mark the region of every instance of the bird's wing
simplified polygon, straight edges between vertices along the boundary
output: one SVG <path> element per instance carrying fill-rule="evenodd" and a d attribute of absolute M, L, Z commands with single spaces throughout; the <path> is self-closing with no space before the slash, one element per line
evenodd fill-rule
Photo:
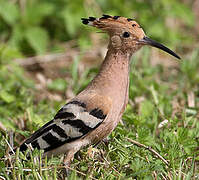
<path fill-rule="evenodd" d="M 20 150 L 24 152 L 27 148 L 27 145 L 31 145 L 33 148 L 42 149 L 46 152 L 52 150 L 61 146 L 66 143 L 74 141 L 84 136 L 99 126 L 105 119 L 109 111 L 110 107 L 110 100 L 107 98 L 95 95 L 90 98 L 86 101 L 81 101 L 77 99 L 72 100 L 61 108 L 55 116 L 53 120 L 50 121 L 38 130 L 20 146 Z"/>

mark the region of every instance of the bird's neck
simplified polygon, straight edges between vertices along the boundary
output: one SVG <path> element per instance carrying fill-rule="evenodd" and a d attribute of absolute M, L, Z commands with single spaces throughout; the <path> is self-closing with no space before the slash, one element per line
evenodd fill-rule
<path fill-rule="evenodd" d="M 126 71 L 128 75 L 130 61 L 130 57 L 131 55 L 127 53 L 125 53 L 119 50 L 113 50 L 109 49 L 107 52 L 106 56 L 101 66 L 99 74 L 107 74 L 111 73 L 118 76 L 119 78 L 119 72 L 123 72 L 124 74 Z"/>
<path fill-rule="evenodd" d="M 119 50 L 113 50 L 109 49 L 106 55 L 105 59 L 102 64 L 98 75 L 93 79 L 92 83 L 92 87 L 95 87 L 95 89 L 99 89 L 101 91 L 100 93 L 107 95 L 111 97 L 119 96 L 121 96 L 117 98 L 124 98 L 124 94 L 128 91 L 129 79 L 129 71 L 130 59 L 131 55 L 127 53 L 125 53 Z"/>

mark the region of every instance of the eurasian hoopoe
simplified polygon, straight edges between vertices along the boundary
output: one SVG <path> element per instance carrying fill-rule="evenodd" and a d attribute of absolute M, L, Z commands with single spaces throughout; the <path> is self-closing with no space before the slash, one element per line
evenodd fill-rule
<path fill-rule="evenodd" d="M 132 19 L 118 16 L 103 15 L 101 18 L 89 17 L 88 19 L 82 18 L 82 24 L 93 26 L 102 30 L 108 33 L 110 37 L 108 47 L 108 51 L 98 74 L 85 89 L 60 109 L 53 119 L 38 130 L 20 146 L 20 150 L 22 151 L 26 150 L 28 145 L 31 145 L 32 147 L 44 150 L 44 155 L 48 156 L 61 154 L 62 153 L 66 153 L 66 163 L 70 163 L 74 155 L 80 148 L 89 144 L 94 144 L 99 142 L 109 135 L 115 128 L 120 120 L 128 102 L 129 76 L 129 65 L 132 54 L 138 50 L 144 45 L 148 45 L 156 47 L 163 50 L 179 59 L 181 58 L 168 48 L 157 42 L 147 37 L 139 24 Z"/>

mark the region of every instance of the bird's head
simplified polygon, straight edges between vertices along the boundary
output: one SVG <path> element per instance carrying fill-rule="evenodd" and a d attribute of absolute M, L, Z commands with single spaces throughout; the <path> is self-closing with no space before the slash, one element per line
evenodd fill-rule
<path fill-rule="evenodd" d="M 104 15 L 100 18 L 91 17 L 87 18 L 82 18 L 82 23 L 88 25 L 93 26 L 102 30 L 103 31 L 107 32 L 109 34 L 110 38 L 109 48 L 121 50 L 121 51 L 126 52 L 132 53 L 136 51 L 142 47 L 144 45 L 149 45 L 160 49 L 174 56 L 179 59 L 181 58 L 175 53 L 168 48 L 161 44 L 151 39 L 146 36 L 143 30 L 137 22 L 130 18 L 121 17 L 119 16 L 114 16 Z"/>

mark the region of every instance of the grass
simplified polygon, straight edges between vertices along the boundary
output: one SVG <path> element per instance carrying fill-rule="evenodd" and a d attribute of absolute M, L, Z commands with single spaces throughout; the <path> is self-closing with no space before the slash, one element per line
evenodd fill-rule
<path fill-rule="evenodd" d="M 172 62 L 176 59 L 170 59 L 166 61 L 167 55 L 158 59 L 159 63 L 154 66 L 151 58 L 154 52 L 149 48 L 144 48 L 141 52 L 137 53 L 133 58 L 130 76 L 130 86 L 129 90 L 130 96 L 129 103 L 123 116 L 123 125 L 119 124 L 109 137 L 109 141 L 108 145 L 103 143 L 95 147 L 82 149 L 76 156 L 70 168 L 71 172 L 69 179 L 121 179 L 199 179 L 199 173 L 199 86 L 199 64 L 198 57 L 199 49 L 195 49 L 192 53 L 188 55 L 182 54 L 182 61 L 176 62 L 172 65 L 168 66 L 164 66 L 161 61 Z M 56 112 L 66 101 L 55 101 L 47 99 L 40 100 L 36 98 L 38 91 L 35 87 L 36 83 L 28 78 L 24 77 L 25 72 L 17 65 L 10 61 L 4 61 L 0 58 L 0 123 L 3 125 L 0 130 L 0 179 L 57 179 L 61 178 L 63 169 L 62 162 L 63 156 L 53 157 L 50 159 L 41 159 L 42 153 L 36 150 L 31 153 L 31 159 L 28 161 L 23 153 L 17 151 L 15 156 L 6 156 L 6 153 L 12 132 L 14 132 L 14 144 L 17 146 L 22 140 L 40 127 L 54 116 Z M 86 69 L 80 75 L 78 72 L 78 62 L 81 62 L 81 58 L 77 58 L 70 69 L 66 70 L 70 78 L 66 83 L 60 79 L 53 81 L 50 86 L 49 92 L 58 93 L 64 100 L 64 91 L 70 88 L 75 94 L 85 87 L 97 72 L 97 68 Z M 167 160 L 169 165 L 167 165 L 159 158 L 147 148 L 140 147 L 128 141 L 128 138 L 150 147 Z M 6 133 L 3 128 L 7 129 Z"/>

